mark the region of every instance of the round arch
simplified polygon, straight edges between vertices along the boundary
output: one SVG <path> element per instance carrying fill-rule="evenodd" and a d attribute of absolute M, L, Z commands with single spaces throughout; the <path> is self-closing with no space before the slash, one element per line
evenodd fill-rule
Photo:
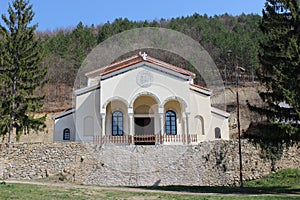
<path fill-rule="evenodd" d="M 174 96 L 172 96 L 167 98 L 162 102 L 161 107 L 164 107 L 167 102 L 174 100 L 179 102 L 185 109 L 186 110 L 187 110 L 188 106 L 185 100 L 180 97 Z"/>
<path fill-rule="evenodd" d="M 158 97 L 154 94 L 150 92 L 141 92 L 137 94 L 131 99 L 129 106 L 129 108 L 133 108 L 133 105 L 137 98 L 141 97 L 142 96 L 149 96 L 153 98 L 154 98 L 154 99 L 157 103 L 159 108 L 160 106 L 161 108 L 161 102 Z"/>
<path fill-rule="evenodd" d="M 106 101 L 105 102 L 102 107 L 102 109 L 106 109 L 107 105 L 111 102 L 116 101 L 120 101 L 125 104 L 127 108 L 129 107 L 129 103 L 124 98 L 116 96 L 117 97 L 112 97 L 110 98 Z"/>
<path fill-rule="evenodd" d="M 140 49 L 150 48 L 155 49 L 159 49 L 171 52 L 180 56 L 191 63 L 200 73 L 206 83 L 207 87 L 220 92 L 221 96 L 217 103 L 224 106 L 224 110 L 226 110 L 224 83 L 217 67 L 213 60 L 207 51 L 202 47 L 200 43 L 194 40 L 190 37 L 180 32 L 164 28 L 151 27 L 140 28 L 128 30 L 113 36 L 104 41 L 90 52 L 84 61 L 76 77 L 74 88 L 80 88 L 83 79 L 85 81 L 85 73 L 86 73 L 110 64 L 117 58 L 127 53 Z"/>

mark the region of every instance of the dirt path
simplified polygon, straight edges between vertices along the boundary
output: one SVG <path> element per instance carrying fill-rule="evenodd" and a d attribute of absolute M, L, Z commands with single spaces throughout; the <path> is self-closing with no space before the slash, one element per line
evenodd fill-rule
<path fill-rule="evenodd" d="M 42 182 L 35 181 L 17 180 L 5 180 L 6 183 L 30 184 L 33 185 L 46 186 L 63 188 L 68 189 L 87 189 L 91 190 L 110 191 L 123 192 L 144 193 L 163 194 L 184 195 L 206 196 L 284 196 L 289 196 L 300 197 L 300 195 L 296 194 L 234 194 L 212 193 L 201 193 L 193 192 L 175 191 L 155 190 L 135 188 L 115 187 L 104 186 L 82 185 L 73 184 L 69 183 L 64 183 Z"/>

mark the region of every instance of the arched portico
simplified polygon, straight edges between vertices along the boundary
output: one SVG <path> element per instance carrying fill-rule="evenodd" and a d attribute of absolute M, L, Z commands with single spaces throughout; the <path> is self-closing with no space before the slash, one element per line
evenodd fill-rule
<path fill-rule="evenodd" d="M 170 97 L 165 100 L 162 105 L 164 114 L 163 119 L 163 133 L 164 141 L 171 142 L 189 142 L 185 139 L 188 138 L 188 117 L 186 112 L 187 106 L 187 105 L 183 99 L 175 96 L 174 97 Z"/>
<path fill-rule="evenodd" d="M 110 99 L 103 104 L 105 112 L 102 124 L 103 130 L 103 136 L 113 137 L 112 138 L 122 136 L 129 142 L 129 141 L 134 144 L 142 144 L 144 145 L 166 143 L 190 143 L 190 139 L 188 123 L 189 118 L 187 110 L 188 105 L 182 98 L 174 96 L 168 97 L 161 103 L 157 96 L 148 92 L 136 94 L 129 103 L 124 99 L 116 97 Z"/>
<path fill-rule="evenodd" d="M 128 135 L 130 131 L 129 128 L 129 123 L 128 108 L 125 102 L 120 100 L 121 99 L 114 99 L 108 103 L 106 107 L 105 118 L 101 120 L 105 120 L 104 124 L 103 122 L 104 127 L 103 128 L 105 131 L 103 135 L 116 135 L 120 136 L 124 135 Z M 113 134 L 117 131 L 115 130 L 119 130 L 117 134 Z"/>
<path fill-rule="evenodd" d="M 158 99 L 154 95 L 148 94 L 143 94 L 136 97 L 132 105 L 133 115 L 132 123 L 135 125 L 131 126 L 134 128 L 134 136 L 135 144 L 155 144 L 155 137 L 156 133 L 160 133 L 160 127 L 158 113 L 159 106 Z"/>
<path fill-rule="evenodd" d="M 180 102 L 179 103 L 181 108 L 185 110 L 189 109 L 188 108 L 188 105 L 185 100 L 180 97 L 175 96 L 171 96 L 167 98 L 162 102 L 161 107 L 164 107 L 166 103 L 167 103 L 173 100 L 174 101 Z"/>
<path fill-rule="evenodd" d="M 106 100 L 102 106 L 103 109 L 106 109 L 107 105 L 112 102 L 114 102 L 112 101 L 118 102 L 118 101 L 123 103 L 127 106 L 125 107 L 129 107 L 129 104 L 124 98 L 116 96 L 114 97 L 112 97 L 107 100 Z"/>
<path fill-rule="evenodd" d="M 154 94 L 150 92 L 141 92 L 133 96 L 132 100 L 130 101 L 129 106 L 131 108 L 133 108 L 134 104 L 138 98 L 142 97 L 143 96 L 148 96 L 153 98 L 158 106 L 161 106 L 161 102 L 159 98 Z"/>

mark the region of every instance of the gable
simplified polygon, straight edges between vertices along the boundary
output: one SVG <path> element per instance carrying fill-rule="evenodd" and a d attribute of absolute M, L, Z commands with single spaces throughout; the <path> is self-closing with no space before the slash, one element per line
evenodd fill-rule
<path fill-rule="evenodd" d="M 128 71 L 142 66 L 147 63 L 149 67 L 167 73 L 186 79 L 193 79 L 195 76 L 195 74 L 189 71 L 176 66 L 170 64 L 147 55 L 146 53 L 142 54 L 140 53 L 139 55 L 135 55 L 126 59 L 116 62 L 108 66 L 103 67 L 99 69 L 89 72 L 85 74 L 88 78 L 93 78 L 101 76 L 101 80 L 102 80 L 124 73 Z"/>
<path fill-rule="evenodd" d="M 165 68 L 159 66 L 150 62 L 146 62 L 144 61 L 136 64 L 131 65 L 120 69 L 104 73 L 101 76 L 101 81 L 104 80 L 117 76 L 121 74 L 128 73 L 133 70 L 140 68 L 147 69 L 153 72 L 160 73 L 174 78 L 178 78 L 187 81 L 191 79 L 191 77 L 185 74 L 182 74 L 172 70 Z"/>
<path fill-rule="evenodd" d="M 175 87 L 180 88 L 184 86 L 185 90 L 187 89 L 190 81 L 190 77 L 183 75 L 174 73 L 167 70 L 162 70 L 153 64 L 147 63 L 142 62 L 132 66 L 125 69 L 119 70 L 113 73 L 110 73 L 101 77 L 101 88 L 104 92 L 104 90 L 112 90 L 119 91 L 119 89 L 131 91 L 142 89 L 151 90 L 151 88 L 174 88 Z"/>
<path fill-rule="evenodd" d="M 129 101 L 134 98 L 135 95 L 140 95 L 145 93 L 149 93 L 157 95 L 161 101 L 171 96 L 185 97 L 189 97 L 189 83 L 188 76 L 184 76 L 182 77 L 161 71 L 154 68 L 148 63 L 141 63 L 139 67 L 134 67 L 124 73 L 120 73 L 114 76 L 109 74 L 109 77 L 102 77 L 105 79 L 101 81 L 101 98 L 102 102 L 106 102 L 110 98 L 115 97 L 119 97 L 125 99 Z"/>

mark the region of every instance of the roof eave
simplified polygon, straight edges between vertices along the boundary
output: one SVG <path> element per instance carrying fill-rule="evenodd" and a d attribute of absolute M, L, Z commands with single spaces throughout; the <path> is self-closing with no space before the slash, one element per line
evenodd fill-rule
<path fill-rule="evenodd" d="M 176 72 L 185 75 L 189 76 L 194 79 L 196 77 L 195 73 L 194 73 L 190 71 L 171 64 L 165 62 L 161 60 L 148 56 L 144 58 L 139 55 L 135 55 L 130 57 L 114 63 L 112 64 L 90 72 L 85 73 L 85 74 L 88 78 L 92 78 L 98 76 L 103 76 L 114 72 L 127 67 L 131 65 L 139 63 L 144 61 L 161 66 L 162 67 Z"/>
<path fill-rule="evenodd" d="M 51 119 L 55 120 L 69 115 L 75 113 L 75 109 L 73 107 L 73 109 L 65 111 L 61 113 L 57 114 L 51 117 L 53 118 Z"/>
<path fill-rule="evenodd" d="M 203 87 L 204 88 L 200 88 L 201 86 L 192 85 L 191 83 L 190 88 L 190 89 L 203 94 L 209 96 L 211 96 L 212 92 L 209 90 Z"/>
<path fill-rule="evenodd" d="M 134 55 L 134 56 L 129 57 L 125 59 L 121 60 L 106 66 L 102 67 L 99 69 L 94 70 L 86 73 L 85 74 L 86 77 L 91 78 L 98 76 L 103 73 L 108 69 L 121 64 L 127 62 L 131 60 L 133 60 L 139 57 L 138 55 Z"/>
<path fill-rule="evenodd" d="M 79 89 L 75 91 L 74 92 L 75 96 L 79 96 L 92 91 L 98 89 L 100 89 L 100 85 L 98 84 L 94 84 L 96 85 L 93 85 Z"/>
<path fill-rule="evenodd" d="M 227 112 L 223 110 L 221 110 L 215 107 L 211 106 L 211 112 L 218 115 L 223 117 L 228 118 L 230 117 L 230 113 Z"/>

